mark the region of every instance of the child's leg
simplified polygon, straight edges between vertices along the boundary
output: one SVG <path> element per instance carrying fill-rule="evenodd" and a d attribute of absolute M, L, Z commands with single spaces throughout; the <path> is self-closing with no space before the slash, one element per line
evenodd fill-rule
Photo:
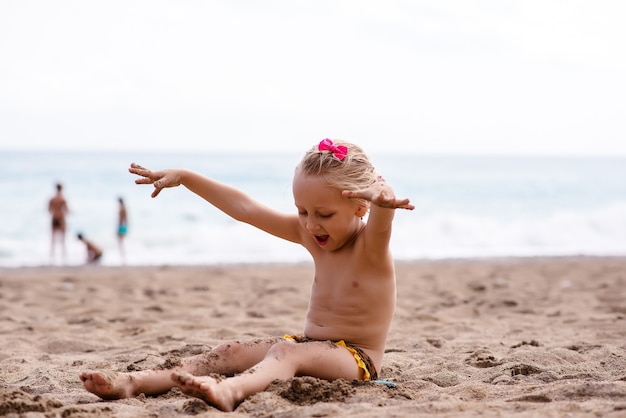
<path fill-rule="evenodd" d="M 95 394 L 103 399 L 117 399 L 137 396 L 138 394 L 155 395 L 166 393 L 175 385 L 171 378 L 172 372 L 184 372 L 196 375 L 207 375 L 212 373 L 228 375 L 233 375 L 249 368 L 263 359 L 269 348 L 281 338 L 269 338 L 261 340 L 253 340 L 246 342 L 233 342 L 222 344 L 208 352 L 198 355 L 182 359 L 180 366 L 169 369 L 158 369 L 126 373 L 86 371 L 79 375 L 86 390 Z"/>
<path fill-rule="evenodd" d="M 271 347 L 262 361 L 239 375 L 219 381 L 207 376 L 193 376 L 187 373 L 177 371 L 173 371 L 172 377 L 184 393 L 200 398 L 224 411 L 232 411 L 241 400 L 263 390 L 274 380 L 279 379 L 284 380 L 297 375 L 305 375 L 330 380 L 342 378 L 347 379 L 358 379 L 362 374 L 353 356 L 349 351 L 330 342 L 316 342 L 296 343 L 285 341 L 276 344 Z"/>

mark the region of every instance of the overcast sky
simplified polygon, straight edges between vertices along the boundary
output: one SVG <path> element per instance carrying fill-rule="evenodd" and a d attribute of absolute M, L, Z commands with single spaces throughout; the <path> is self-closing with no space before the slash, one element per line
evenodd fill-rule
<path fill-rule="evenodd" d="M 459 1 L 339 0 L 296 1 L 122 0 L 91 1 L 1 0 L 0 5 L 0 149 L 227 150 L 237 149 L 302 151 L 324 137 L 351 139 L 367 150 L 426 153 L 589 154 L 626 154 L 626 1 L 528 0 Z"/>

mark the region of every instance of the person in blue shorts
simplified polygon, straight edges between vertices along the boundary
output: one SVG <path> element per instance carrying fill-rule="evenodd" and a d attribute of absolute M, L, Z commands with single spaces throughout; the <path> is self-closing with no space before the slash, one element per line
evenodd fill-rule
<path fill-rule="evenodd" d="M 117 234 L 118 242 L 122 263 L 125 263 L 125 254 L 123 242 L 126 235 L 128 231 L 128 216 L 126 207 L 123 198 L 119 196 L 118 201 L 119 206 L 118 211 L 118 219 Z"/>

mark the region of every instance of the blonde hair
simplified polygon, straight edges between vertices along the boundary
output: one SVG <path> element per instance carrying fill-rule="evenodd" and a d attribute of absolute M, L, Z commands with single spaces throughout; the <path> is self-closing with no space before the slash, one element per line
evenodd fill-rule
<path fill-rule="evenodd" d="M 346 157 L 341 160 L 335 156 L 333 152 L 328 150 L 319 150 L 319 145 L 314 146 L 306 152 L 299 164 L 296 167 L 296 172 L 300 171 L 302 174 L 320 176 L 326 180 L 329 185 L 340 190 L 358 191 L 368 187 L 377 181 L 378 174 L 366 153 L 358 145 L 342 140 L 333 140 L 334 146 L 343 146 L 347 147 Z M 365 206 L 369 206 L 369 202 L 364 199 L 355 199 Z"/>

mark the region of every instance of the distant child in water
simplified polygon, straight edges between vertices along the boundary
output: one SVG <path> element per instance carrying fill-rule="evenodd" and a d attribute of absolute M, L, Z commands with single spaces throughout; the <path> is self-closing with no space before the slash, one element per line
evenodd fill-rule
<path fill-rule="evenodd" d="M 301 245 L 307 249 L 313 258 L 315 271 L 305 323 L 301 334 L 269 337 L 247 341 L 233 341 L 222 344 L 205 353 L 185 358 L 174 368 L 118 373 L 86 371 L 80 376 L 85 388 L 105 400 L 165 393 L 177 385 L 184 394 L 199 398 L 224 411 L 233 411 L 242 400 L 267 388 L 273 380 L 305 375 L 327 380 L 342 379 L 375 380 L 381 368 L 386 339 L 394 311 L 396 296 L 394 264 L 389 246 L 395 209 L 414 209 L 407 199 L 397 199 L 392 188 L 375 170 L 367 156 L 359 146 L 347 142 L 325 139 L 308 151 L 295 169 L 292 186 L 297 214 L 282 213 L 263 205 L 238 189 L 184 169 L 150 170 L 133 163 L 128 171 L 141 177 L 135 183 L 155 185 L 152 197 L 156 197 L 163 189 L 183 185 L 234 219 L 247 223 L 275 236 Z M 214 379 L 215 374 L 226 376 L 222 379 Z M 362 218 L 369 213 L 366 223 Z"/>
<path fill-rule="evenodd" d="M 87 254 L 86 261 L 89 264 L 98 264 L 103 254 L 103 250 L 92 241 L 87 239 L 83 234 L 79 233 L 77 235 L 78 240 L 82 241 L 85 245 Z"/>

